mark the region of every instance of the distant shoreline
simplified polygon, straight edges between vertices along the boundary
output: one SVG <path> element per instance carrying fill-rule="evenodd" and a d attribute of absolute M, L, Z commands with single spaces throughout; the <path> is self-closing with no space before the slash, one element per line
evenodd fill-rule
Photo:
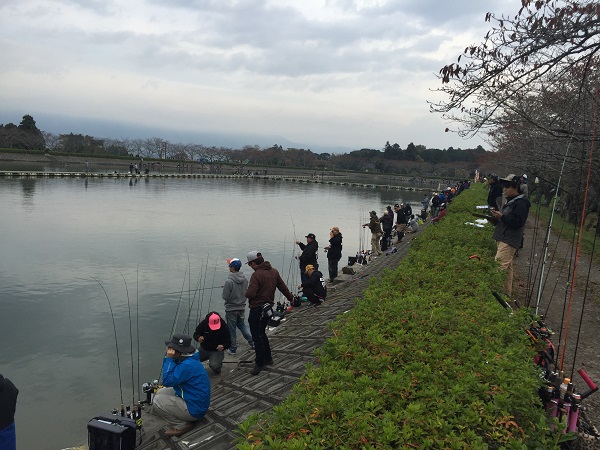
<path fill-rule="evenodd" d="M 307 169 L 289 167 L 251 165 L 247 164 L 217 163 L 212 164 L 192 161 L 165 160 L 133 158 L 90 157 L 75 155 L 55 155 L 48 153 L 33 153 L 0 151 L 0 171 L 7 170 L 4 166 L 16 165 L 21 166 L 31 164 L 31 168 L 16 170 L 29 171 L 35 171 L 34 165 L 51 166 L 56 168 L 55 172 L 85 172 L 87 160 L 89 173 L 115 173 L 128 174 L 131 165 L 143 163 L 142 174 L 147 167 L 150 174 L 206 174 L 287 176 L 336 181 L 343 181 L 382 185 L 409 184 L 414 187 L 426 191 L 435 190 L 449 183 L 447 180 L 373 173 L 353 172 Z"/>

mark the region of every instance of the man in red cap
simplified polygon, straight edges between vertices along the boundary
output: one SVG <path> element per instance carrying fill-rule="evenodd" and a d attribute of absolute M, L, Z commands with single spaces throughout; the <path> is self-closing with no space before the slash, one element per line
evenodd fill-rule
<path fill-rule="evenodd" d="M 209 360 L 209 366 L 215 375 L 220 374 L 224 357 L 224 351 L 231 347 L 231 339 L 229 329 L 227 324 L 217 312 L 213 311 L 208 313 L 203 321 L 197 326 L 193 336 L 194 340 L 200 343 L 200 359 L 203 361 Z"/>

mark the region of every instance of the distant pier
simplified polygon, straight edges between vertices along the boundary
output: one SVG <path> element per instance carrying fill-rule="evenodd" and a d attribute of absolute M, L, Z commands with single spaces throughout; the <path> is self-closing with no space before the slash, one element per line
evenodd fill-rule
<path fill-rule="evenodd" d="M 212 179 L 245 179 L 279 181 L 322 184 L 371 188 L 376 188 L 409 191 L 420 191 L 429 192 L 432 187 L 412 187 L 396 185 L 365 183 L 354 182 L 341 180 L 331 180 L 323 177 L 303 176 L 267 175 L 236 175 L 214 174 L 192 173 L 159 173 L 139 174 L 112 172 L 56 172 L 34 171 L 16 171 L 0 171 L 0 177 L 9 178 L 124 178 L 142 179 L 153 178 L 174 178 L 181 179 L 185 178 Z"/>

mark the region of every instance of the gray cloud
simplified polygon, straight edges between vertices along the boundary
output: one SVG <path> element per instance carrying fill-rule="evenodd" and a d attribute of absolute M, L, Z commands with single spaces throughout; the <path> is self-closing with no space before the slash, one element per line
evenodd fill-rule
<path fill-rule="evenodd" d="M 325 7 L 283 0 L 268 3 L 260 0 L 130 0 L 126 2 L 92 0 L 43 2 L 39 0 L 5 0 L 0 7 L 0 41 L 5 62 L 0 69 L 0 82 L 10 87 L 11 95 L 0 91 L 0 102 L 12 108 L 27 107 L 29 114 L 48 113 L 52 108 L 46 99 L 60 96 L 76 111 L 85 111 L 93 117 L 104 114 L 103 99 L 117 105 L 116 110 L 141 127 L 151 125 L 136 104 L 163 105 L 165 122 L 171 116 L 180 129 L 199 100 L 214 115 L 208 120 L 199 120 L 221 129 L 230 129 L 232 104 L 242 111 L 261 111 L 261 116 L 275 117 L 290 134 L 303 135 L 298 126 L 302 114 L 321 104 L 323 125 L 329 115 L 333 123 L 311 137 L 312 142 L 338 140 L 343 147 L 351 133 L 338 131 L 350 128 L 366 142 L 392 140 L 393 136 L 379 137 L 382 131 L 374 127 L 356 128 L 370 122 L 373 116 L 392 99 L 399 108 L 393 112 L 398 121 L 409 123 L 400 113 L 414 102 L 413 111 L 423 111 L 431 88 L 438 84 L 434 75 L 443 65 L 455 59 L 464 46 L 482 38 L 488 26 L 483 20 L 486 11 L 516 13 L 520 0 L 478 2 L 463 0 L 448 2 L 425 0 L 372 1 L 368 0 L 326 0 Z M 251 127 L 258 132 L 271 129 L 269 123 L 260 124 L 256 117 Z M 417 135 L 410 140 L 427 145 L 432 133 L 424 133 L 422 142 Z M 369 121 L 347 112 L 362 109 Z M 386 120 L 387 135 L 397 132 Z M 168 98 L 178 99 L 177 104 L 169 105 Z M 437 119 L 430 126 L 442 128 Z M 95 111 L 89 104 L 101 106 Z"/>

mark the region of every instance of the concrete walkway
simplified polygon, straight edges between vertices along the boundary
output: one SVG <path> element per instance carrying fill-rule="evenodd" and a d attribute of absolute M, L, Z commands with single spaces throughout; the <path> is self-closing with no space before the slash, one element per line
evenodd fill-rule
<path fill-rule="evenodd" d="M 145 450 L 177 449 L 214 450 L 235 448 L 234 440 L 238 437 L 235 432 L 239 424 L 253 413 L 267 412 L 286 398 L 294 385 L 305 372 L 305 366 L 308 362 L 317 363 L 312 351 L 321 346 L 330 335 L 326 324 L 351 309 L 361 298 L 370 280 L 388 268 L 395 268 L 410 247 L 410 241 L 421 233 L 407 235 L 400 243 L 394 245 L 399 251 L 378 257 L 365 266 L 351 266 L 357 272 L 352 275 L 340 275 L 335 284 L 328 287 L 328 298 L 323 305 L 316 307 L 303 305 L 286 314 L 286 319 L 279 327 L 268 330 L 275 364 L 254 377 L 249 373 L 254 364 L 254 351 L 242 343 L 236 355 L 226 354 L 223 370 L 220 375 L 213 375 L 208 368 L 211 380 L 211 405 L 206 417 L 193 430 L 178 438 L 166 437 L 162 432 L 166 427 L 166 423 L 148 414 L 143 417 L 144 422 L 142 444 L 137 448 Z"/>

